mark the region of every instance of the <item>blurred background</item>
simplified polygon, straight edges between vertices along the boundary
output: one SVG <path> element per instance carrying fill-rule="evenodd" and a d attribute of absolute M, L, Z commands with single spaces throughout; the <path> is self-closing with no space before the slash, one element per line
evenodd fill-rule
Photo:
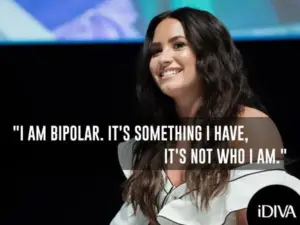
<path fill-rule="evenodd" d="M 244 1 L 236 0 L 155 0 L 148 1 L 142 0 L 44 0 L 0 0 L 0 37 L 2 41 L 59 41 L 66 40 L 95 41 L 128 41 L 139 42 L 143 37 L 148 24 L 152 17 L 161 12 L 167 10 L 171 10 L 179 7 L 188 6 L 206 10 L 210 12 L 223 21 L 230 31 L 235 39 L 295 38 L 300 36 L 300 4 L 299 0 L 249 0 Z"/>
<path fill-rule="evenodd" d="M 19 142 L 18 134 L 12 131 L 13 125 L 99 125 L 105 135 L 107 125 L 118 124 L 134 125 L 136 121 L 136 104 L 135 87 L 136 63 L 148 23 L 153 16 L 162 11 L 183 6 L 191 6 L 210 11 L 220 19 L 229 28 L 237 46 L 243 55 L 250 85 L 260 96 L 270 116 L 277 125 L 287 149 L 286 170 L 300 179 L 300 154 L 299 133 L 300 121 L 298 113 L 299 92 L 300 12 L 300 0 L 159 0 L 0 0 L 0 25 L 1 107 L 1 121 L 0 182 L 1 186 L 0 203 L 0 225 L 45 225 L 108 224 L 122 204 L 120 185 L 125 179 L 118 162 L 116 146 L 120 140 L 115 142 L 64 143 L 44 142 Z"/>

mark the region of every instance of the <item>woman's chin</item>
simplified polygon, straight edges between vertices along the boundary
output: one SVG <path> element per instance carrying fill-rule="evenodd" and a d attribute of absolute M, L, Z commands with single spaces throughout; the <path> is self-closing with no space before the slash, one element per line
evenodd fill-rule
<path fill-rule="evenodd" d="M 182 86 L 180 85 L 181 86 L 177 85 L 163 85 L 161 88 L 162 92 L 166 95 L 172 98 L 176 97 L 176 96 L 180 95 L 181 92 L 182 94 Z"/>

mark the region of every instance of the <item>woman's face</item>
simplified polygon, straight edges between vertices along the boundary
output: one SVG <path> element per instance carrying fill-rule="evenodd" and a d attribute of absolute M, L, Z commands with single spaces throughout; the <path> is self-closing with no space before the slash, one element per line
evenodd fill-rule
<path fill-rule="evenodd" d="M 162 91 L 165 94 L 173 98 L 184 95 L 185 93 L 193 91 L 198 92 L 199 80 L 199 76 L 197 76 L 196 67 L 196 58 L 188 42 L 185 37 L 185 33 L 181 24 L 177 19 L 167 18 L 158 25 L 155 31 L 153 41 L 150 50 L 152 57 L 150 61 L 150 70 L 153 77 L 158 86 Z"/>

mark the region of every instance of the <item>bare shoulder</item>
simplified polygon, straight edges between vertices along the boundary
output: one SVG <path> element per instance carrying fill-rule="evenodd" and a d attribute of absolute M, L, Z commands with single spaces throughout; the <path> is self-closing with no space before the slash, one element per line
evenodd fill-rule
<path fill-rule="evenodd" d="M 244 106 L 239 116 L 238 123 L 242 125 L 244 125 L 245 128 L 248 132 L 254 139 L 255 141 L 260 136 L 265 138 L 269 136 L 272 140 L 276 137 L 280 139 L 279 137 L 280 137 L 279 131 L 275 123 L 274 122 L 268 115 L 261 111 L 254 108 Z"/>
<path fill-rule="evenodd" d="M 239 117 L 244 118 L 268 118 L 270 117 L 263 112 L 254 108 L 249 107 L 245 106 L 243 106 L 243 108 L 239 116 Z"/>
<path fill-rule="evenodd" d="M 263 112 L 257 109 L 249 107 L 244 106 L 239 115 L 238 123 L 243 124 L 246 130 L 247 127 L 248 132 L 252 133 L 252 137 L 255 134 L 256 138 L 261 135 L 266 137 L 269 134 L 269 136 L 273 138 L 275 137 L 279 138 L 280 135 L 277 127 L 273 120 L 266 114 Z"/>
<path fill-rule="evenodd" d="M 238 125 L 242 125 L 244 128 L 244 134 L 248 141 L 246 142 L 235 142 L 233 146 L 240 147 L 246 149 L 253 149 L 253 151 L 258 153 L 257 149 L 266 149 L 266 151 L 269 149 L 275 149 L 276 158 L 281 159 L 283 156 L 280 151 L 283 146 L 283 142 L 278 128 L 272 119 L 267 115 L 263 112 L 254 108 L 244 106 L 242 110 L 237 121 Z"/>

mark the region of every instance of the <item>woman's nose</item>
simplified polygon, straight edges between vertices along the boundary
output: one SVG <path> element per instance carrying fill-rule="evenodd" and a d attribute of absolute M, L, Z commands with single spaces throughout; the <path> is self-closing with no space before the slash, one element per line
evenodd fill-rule
<path fill-rule="evenodd" d="M 173 57 L 171 52 L 172 51 L 166 50 L 162 52 L 159 59 L 160 64 L 165 66 L 166 65 L 170 64 L 173 61 Z"/>

